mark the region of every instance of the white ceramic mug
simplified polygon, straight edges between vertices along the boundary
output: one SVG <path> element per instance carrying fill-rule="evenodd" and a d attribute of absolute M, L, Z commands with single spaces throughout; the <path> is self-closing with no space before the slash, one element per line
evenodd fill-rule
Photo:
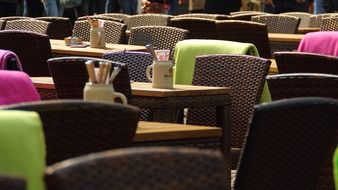
<path fill-rule="evenodd" d="M 123 104 L 127 105 L 127 98 L 122 93 L 116 92 L 114 90 L 112 84 L 97 84 L 89 82 L 87 82 L 84 88 L 84 100 L 95 101 L 102 101 L 115 102 L 117 97 L 118 98 L 121 99 L 122 103 Z"/>
<path fill-rule="evenodd" d="M 90 47 L 95 48 L 105 48 L 105 29 L 103 27 L 99 27 L 95 28 L 92 27 L 90 30 Z"/>
<path fill-rule="evenodd" d="M 173 88 L 173 65 L 171 61 L 154 61 L 153 64 L 147 67 L 146 73 L 148 80 L 152 82 L 152 87 L 155 88 L 164 88 L 169 89 Z M 152 68 L 152 77 L 150 74 Z"/>

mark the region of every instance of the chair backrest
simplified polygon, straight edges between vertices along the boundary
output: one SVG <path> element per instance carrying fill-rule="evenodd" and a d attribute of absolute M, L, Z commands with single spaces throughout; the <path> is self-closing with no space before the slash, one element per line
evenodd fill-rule
<path fill-rule="evenodd" d="M 57 93 L 57 97 L 60 99 L 83 99 L 83 91 L 85 84 L 88 80 L 88 75 L 85 64 L 86 61 L 90 60 L 94 61 L 97 67 L 99 62 L 108 62 L 112 64 L 112 68 L 116 67 L 116 66 L 121 68 L 121 70 L 113 82 L 113 86 L 115 91 L 123 93 L 130 101 L 131 97 L 131 89 L 127 66 L 124 64 L 110 61 L 105 59 L 101 59 L 88 57 L 61 57 L 57 58 L 48 59 L 48 63 Z"/>
<path fill-rule="evenodd" d="M 300 98 L 296 99 L 283 100 L 256 106 L 242 155 L 235 182 L 234 189 L 239 189 L 243 190 L 250 189 L 257 187 L 262 190 L 274 188 L 278 190 L 287 189 L 334 189 L 332 175 L 332 157 L 338 141 L 338 130 L 337 124 L 338 104 L 337 100 L 321 98 Z M 326 168 L 326 161 L 328 158 L 331 169 Z M 326 170 L 326 176 L 322 175 L 323 170 Z M 327 182 L 331 184 L 324 184 Z"/>
<path fill-rule="evenodd" d="M 21 20 L 16 20 L 6 21 L 5 30 L 22 30 L 34 32 L 43 34 L 47 34 L 47 31 L 49 31 L 50 23 L 45 21 L 32 19 L 23 19 Z"/>
<path fill-rule="evenodd" d="M 312 14 L 305 12 L 284 12 L 286 13 L 282 13 L 280 14 L 294 16 L 300 18 L 300 22 L 299 27 L 310 27 L 310 17 L 314 14 Z"/>
<path fill-rule="evenodd" d="M 236 14 L 229 16 L 227 20 L 238 20 L 251 21 L 251 18 L 254 16 L 266 14 L 268 13 L 260 12 L 253 12 L 249 13 L 251 12 L 248 13 Z"/>
<path fill-rule="evenodd" d="M 310 18 L 310 23 L 309 27 L 313 27 L 320 28 L 322 21 L 323 18 L 331 17 L 331 15 L 329 14 L 319 14 L 315 15 L 311 15 Z"/>
<path fill-rule="evenodd" d="M 268 31 L 270 33 L 295 33 L 297 32 L 300 21 L 300 18 L 294 16 L 284 15 L 264 14 L 266 15 L 262 15 L 254 16 L 252 17 L 252 21 L 262 23 L 267 25 Z"/>
<path fill-rule="evenodd" d="M 1 17 L 0 19 L 3 20 L 9 21 L 14 20 L 28 19 L 32 19 L 32 17 L 20 16 L 9 16 L 5 17 Z"/>
<path fill-rule="evenodd" d="M 219 152 L 197 149 L 158 147 L 150 147 L 148 148 L 133 148 L 110 151 L 94 154 L 73 159 L 49 167 L 46 172 L 46 183 L 49 190 L 64 190 L 68 189 L 77 190 L 81 190 L 85 187 L 91 189 L 101 190 L 108 189 L 121 189 L 136 190 L 141 188 L 149 189 L 174 190 L 172 189 L 188 190 L 192 189 L 197 190 L 222 190 L 226 189 L 226 177 L 225 160 Z M 87 175 L 82 175 L 84 171 Z"/>
<path fill-rule="evenodd" d="M 46 144 L 47 152 L 47 164 L 49 165 L 70 158 L 90 153 L 129 146 L 132 144 L 135 134 L 139 117 L 139 109 L 134 107 L 111 103 L 95 102 L 88 102 L 80 100 L 61 100 L 57 101 L 45 101 L 36 103 L 32 103 L 13 105 L 4 109 L 34 111 L 38 112 L 42 121 Z"/>
<path fill-rule="evenodd" d="M 49 37 L 51 39 L 63 39 L 72 35 L 72 26 L 69 18 L 63 17 L 39 17 L 34 19 L 39 20 L 45 21 L 50 23 L 50 25 L 46 33 Z"/>
<path fill-rule="evenodd" d="M 9 50 L 4 50 L 0 49 L 0 70 L 17 70 L 22 71 L 22 66 L 20 60 L 17 55 L 13 52 Z"/>
<path fill-rule="evenodd" d="M 113 61 L 123 63 L 127 65 L 129 74 L 130 80 L 137 82 L 149 82 L 146 76 L 146 71 L 147 67 L 153 63 L 153 58 L 150 53 L 144 52 L 123 51 L 121 52 L 108 52 L 104 53 L 103 58 L 103 59 L 107 59 Z"/>
<path fill-rule="evenodd" d="M 127 21 L 130 16 L 130 15 L 122 13 L 106 13 L 104 14 L 99 14 L 99 16 L 103 16 L 115 18 L 120 19 L 124 22 L 122 23 L 127 23 Z"/>
<path fill-rule="evenodd" d="M 104 22 L 105 34 L 105 41 L 108 43 L 122 43 L 125 37 L 126 25 L 122 23 L 111 21 L 106 21 Z M 90 25 L 87 20 L 84 20 L 80 21 L 75 21 L 74 28 L 73 32 L 74 36 L 80 37 L 83 41 L 90 41 Z"/>
<path fill-rule="evenodd" d="M 320 30 L 323 31 L 338 31 L 338 17 L 329 17 L 325 18 L 322 18 L 322 21 L 320 26 Z"/>
<path fill-rule="evenodd" d="M 274 57 L 276 61 L 277 66 L 279 74 L 290 73 L 319 73 L 334 74 L 338 74 L 338 58 L 334 56 L 325 55 L 312 53 L 300 52 L 275 52 Z"/>
<path fill-rule="evenodd" d="M 147 26 L 167 26 L 169 21 L 171 17 L 170 15 L 162 14 L 140 14 L 138 15 L 134 15 L 130 16 L 127 20 L 127 30 L 131 30 L 132 27 Z"/>
<path fill-rule="evenodd" d="M 26 182 L 24 178 L 16 176 L 12 176 L 0 174 L 0 189 L 9 190 L 26 190 Z"/>
<path fill-rule="evenodd" d="M 122 23 L 123 21 L 123 20 L 119 18 L 111 17 L 103 15 L 93 15 L 89 16 L 83 16 L 78 18 L 77 21 L 81 21 L 86 20 L 87 22 L 88 18 L 93 19 L 98 19 L 106 21 L 112 21 Z"/>
<path fill-rule="evenodd" d="M 249 124 L 249 120 L 252 116 L 253 112 L 253 106 L 258 103 L 262 95 L 264 82 L 270 66 L 270 60 L 253 56 L 241 55 L 208 55 L 204 56 L 200 56 L 196 57 L 195 72 L 194 71 L 193 85 L 210 86 L 224 86 L 231 87 L 232 93 L 230 117 L 231 129 L 231 147 L 241 148 L 244 141 L 247 130 Z M 207 109 L 189 109 L 187 119 L 187 123 L 192 124 L 216 126 L 215 115 L 215 109 Z"/>
<path fill-rule="evenodd" d="M 215 14 L 199 13 L 190 13 L 188 14 L 181 14 L 174 17 L 175 18 L 187 18 L 185 17 L 194 18 L 209 19 L 214 20 L 227 20 L 229 16 L 227 15 L 219 14 Z"/>
<path fill-rule="evenodd" d="M 224 21 L 217 21 L 216 24 L 217 35 L 217 39 L 222 40 L 236 41 L 239 42 L 251 43 L 255 45 L 258 51 L 260 56 L 266 58 L 271 58 L 271 55 L 268 34 L 268 30 L 266 25 L 264 24 L 253 22 L 247 21 L 231 20 L 228 20 Z"/>
<path fill-rule="evenodd" d="M 0 18 L 0 30 L 3 30 L 5 26 L 6 22 L 5 20 L 1 20 Z"/>
<path fill-rule="evenodd" d="M 51 76 L 47 65 L 47 61 L 52 55 L 50 42 L 48 36 L 42 34 L 26 31 L 17 31 L 19 30 L 13 31 L 4 30 L 0 32 L 0 49 L 4 49 L 9 50 L 15 53 L 20 59 L 23 71 L 27 73 L 30 77 L 39 76 Z"/>
<path fill-rule="evenodd" d="M 322 54 L 327 55 L 338 56 L 338 31 L 322 31 L 318 32 L 311 32 L 304 35 L 299 44 L 298 47 L 297 51 L 300 52 L 305 52 Z"/>
<path fill-rule="evenodd" d="M 130 38 L 129 39 L 128 44 L 135 45 L 143 45 L 151 44 L 158 49 L 172 49 L 175 47 L 176 43 L 185 39 L 188 33 L 188 31 L 183 29 L 173 27 L 163 26 L 141 26 L 139 27 L 133 27 L 131 30 Z"/>
<path fill-rule="evenodd" d="M 216 39 L 217 35 L 216 30 L 216 23 L 214 19 L 210 19 L 193 17 L 175 17 L 170 20 L 170 26 L 171 26 L 183 29 L 190 31 L 189 32 L 187 36 L 188 39 Z"/>
<path fill-rule="evenodd" d="M 266 12 L 258 11 L 233 11 L 235 12 L 230 12 L 231 17 L 232 15 L 243 14 L 251 13 L 264 14 L 268 14 Z"/>

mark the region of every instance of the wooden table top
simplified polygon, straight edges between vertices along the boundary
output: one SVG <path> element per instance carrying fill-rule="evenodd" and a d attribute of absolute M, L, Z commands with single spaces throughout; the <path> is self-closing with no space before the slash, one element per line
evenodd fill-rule
<path fill-rule="evenodd" d="M 132 45 L 122 44 L 111 44 L 107 43 L 105 49 L 97 48 L 86 47 L 82 48 L 75 48 L 68 46 L 66 46 L 64 40 L 58 40 L 52 39 L 50 40 L 52 52 L 54 54 L 60 54 L 78 56 L 82 56 L 97 57 L 101 58 L 103 54 L 104 53 L 110 51 L 121 51 L 125 50 L 130 51 L 147 51 L 145 47 L 143 46 Z M 89 42 L 84 42 L 87 43 Z"/>
<path fill-rule="evenodd" d="M 170 123 L 148 122 L 140 121 L 137 128 L 136 135 L 134 139 L 135 142 L 155 141 L 166 140 L 187 139 L 198 138 L 203 138 L 222 137 L 222 129 L 218 127 L 199 126 Z"/>
<path fill-rule="evenodd" d="M 305 35 L 303 34 L 292 34 L 276 33 L 269 33 L 268 35 L 270 43 L 271 42 L 282 42 L 295 43 L 299 43 L 303 37 Z"/>
<path fill-rule="evenodd" d="M 297 33 L 300 34 L 305 34 L 311 32 L 315 32 L 320 31 L 320 28 L 308 27 L 301 27 L 300 29 L 299 27 Z"/>

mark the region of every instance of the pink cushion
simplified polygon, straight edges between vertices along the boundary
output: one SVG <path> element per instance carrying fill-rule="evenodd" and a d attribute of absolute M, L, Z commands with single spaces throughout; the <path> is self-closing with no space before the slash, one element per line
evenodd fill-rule
<path fill-rule="evenodd" d="M 328 31 L 322 31 L 320 32 L 315 32 L 307 33 L 302 39 L 298 47 L 298 51 L 301 52 L 305 52 L 322 54 L 327 55 L 338 56 L 338 32 Z"/>
<path fill-rule="evenodd" d="M 7 50 L 4 50 L 0 49 L 0 70 L 5 70 L 7 69 L 7 65 L 8 61 L 12 58 L 15 58 L 17 63 L 17 68 L 20 70 L 22 70 L 22 67 L 19 59 L 15 53 L 11 51 Z"/>

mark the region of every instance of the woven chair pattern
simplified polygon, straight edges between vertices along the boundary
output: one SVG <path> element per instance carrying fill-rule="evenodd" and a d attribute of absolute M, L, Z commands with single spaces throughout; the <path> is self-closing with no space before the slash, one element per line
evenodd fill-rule
<path fill-rule="evenodd" d="M 93 19 L 98 19 L 106 21 L 112 21 L 122 23 L 123 21 L 123 20 L 118 18 L 105 16 L 103 15 L 93 15 L 89 16 L 83 16 L 78 18 L 77 21 L 82 21 L 86 20 L 87 22 L 88 18 Z"/>
<path fill-rule="evenodd" d="M 138 15 L 134 15 L 130 16 L 127 20 L 127 30 L 129 30 L 133 27 L 144 26 L 167 26 L 171 16 L 163 14 L 140 14 Z"/>
<path fill-rule="evenodd" d="M 286 15 L 282 15 L 265 14 L 265 15 L 252 16 L 252 21 L 262 23 L 267 25 L 268 31 L 270 33 L 295 33 L 297 32 L 300 21 L 300 18 L 293 16 Z"/>
<path fill-rule="evenodd" d="M 47 186 L 49 190 L 64 190 L 68 189 L 79 190 L 84 188 L 100 190 L 111 189 L 120 189 L 135 190 L 139 189 L 158 190 L 171 190 L 175 189 L 186 190 L 207 190 L 211 189 L 216 190 L 224 190 L 226 186 L 224 160 L 219 152 L 213 152 L 204 150 L 181 148 L 182 149 L 165 147 L 161 148 L 157 147 L 150 148 L 129 149 L 109 151 L 75 159 L 69 160 L 69 164 L 63 163 L 55 164 L 47 169 L 46 176 Z"/>
<path fill-rule="evenodd" d="M 211 55 L 207 56 L 199 56 L 196 58 L 195 73 L 194 71 L 193 85 L 212 86 L 224 86 L 231 87 L 232 92 L 231 101 L 230 117 L 231 129 L 231 147 L 237 148 L 241 148 L 245 139 L 245 135 L 249 124 L 249 120 L 253 113 L 253 106 L 259 102 L 263 89 L 265 77 L 268 73 L 270 62 L 269 60 L 257 57 L 242 55 Z M 215 126 L 215 108 L 209 108 L 207 109 L 189 109 L 188 112 L 187 123 L 191 124 Z"/>
<path fill-rule="evenodd" d="M 9 16 L 7 17 L 0 17 L 1 20 L 11 21 L 12 20 L 29 19 L 33 19 L 31 17 L 21 16 Z"/>
<path fill-rule="evenodd" d="M 238 20 L 251 21 L 251 18 L 254 16 L 266 14 L 268 13 L 260 12 L 254 12 L 250 13 L 250 12 L 248 13 L 236 14 L 229 16 L 227 20 Z"/>
<path fill-rule="evenodd" d="M 259 23 L 252 22 L 246 21 L 237 21 L 230 20 L 226 21 L 218 21 L 216 22 L 217 34 L 217 39 L 223 40 L 227 40 L 240 42 L 251 43 L 255 45 L 258 51 L 260 56 L 266 58 L 271 58 L 270 48 L 268 34 L 267 26 L 263 24 Z"/>
<path fill-rule="evenodd" d="M 313 14 L 308 13 L 304 12 L 286 12 L 281 14 L 286 15 L 294 16 L 300 18 L 300 22 L 299 27 L 310 27 L 310 18 Z"/>
<path fill-rule="evenodd" d="M 129 146 L 132 144 L 136 131 L 139 115 L 139 110 L 134 107 L 110 103 L 88 102 L 80 100 L 74 100 L 62 101 L 47 101 L 35 103 L 29 103 L 7 107 L 7 109 L 26 110 L 38 112 L 42 121 L 44 133 L 46 141 L 47 155 L 47 163 L 48 165 L 74 157 L 90 153 Z"/>
<path fill-rule="evenodd" d="M 3 30 L 5 26 L 6 22 L 5 20 L 1 20 L 0 18 L 0 30 Z"/>
<path fill-rule="evenodd" d="M 108 43 L 122 43 L 125 37 L 126 25 L 121 23 L 110 21 L 106 21 L 104 22 L 105 34 L 105 41 Z M 75 36 L 79 37 L 84 41 L 90 41 L 90 24 L 85 20 L 81 21 L 75 21 L 73 33 Z"/>
<path fill-rule="evenodd" d="M 88 74 L 85 66 L 85 62 L 89 60 L 93 60 L 98 68 L 98 62 L 108 62 L 112 64 L 112 69 L 116 66 L 121 68 L 121 70 L 113 82 L 113 86 L 115 91 L 123 93 L 127 97 L 129 101 L 131 97 L 131 89 L 127 65 L 119 63 L 110 61 L 105 59 L 92 58 L 88 57 L 60 57 L 58 58 L 53 58 L 48 60 L 48 64 L 54 83 L 57 93 L 57 97 L 60 99 L 83 99 L 83 91 L 85 84 L 88 80 Z"/>
<path fill-rule="evenodd" d="M 227 20 L 229 16 L 228 15 L 216 14 L 199 13 L 191 13 L 187 14 L 181 14 L 174 17 L 175 18 L 185 18 L 183 17 L 196 18 L 206 19 L 217 20 Z"/>
<path fill-rule="evenodd" d="M 320 28 L 322 21 L 323 18 L 331 17 L 331 14 L 320 14 L 316 15 L 312 15 L 310 18 L 310 27 L 313 27 Z"/>
<path fill-rule="evenodd" d="M 34 19 L 39 20 L 50 22 L 50 25 L 47 31 L 47 35 L 48 35 L 50 39 L 63 39 L 72 35 L 72 26 L 70 21 L 69 18 L 61 17 L 39 17 Z"/>
<path fill-rule="evenodd" d="M 23 71 L 27 73 L 30 77 L 39 76 L 51 76 L 47 65 L 47 61 L 52 55 L 51 51 L 51 47 L 48 36 L 46 35 L 36 33 L 27 31 L 17 31 L 19 30 L 13 31 L 4 30 L 0 32 L 0 49 L 4 49 L 13 51 L 19 58 L 23 68 Z"/>
<path fill-rule="evenodd" d="M 128 44 L 133 45 L 143 45 L 151 44 L 158 49 L 172 49 L 175 47 L 176 43 L 185 39 L 188 33 L 188 31 L 183 29 L 173 27 L 161 26 L 143 26 L 141 27 L 133 27 L 131 30 L 131 34 L 129 39 Z"/>
<path fill-rule="evenodd" d="M 26 181 L 22 178 L 15 176 L 6 176 L 1 174 L 0 177 L 0 189 L 7 190 L 26 190 Z"/>
<path fill-rule="evenodd" d="M 106 14 L 101 14 L 98 16 L 103 16 L 115 18 L 119 19 L 123 21 L 123 23 L 126 23 L 128 19 L 130 16 L 131 15 L 120 13 L 104 13 Z"/>
<path fill-rule="evenodd" d="M 329 17 L 325 18 L 322 18 L 322 21 L 320 26 L 320 30 L 323 31 L 338 31 L 338 17 Z"/>
<path fill-rule="evenodd" d="M 40 20 L 28 19 L 24 19 L 22 20 L 16 20 L 6 21 L 5 30 L 22 30 L 34 32 L 43 34 L 47 34 L 48 29 L 49 31 L 50 23 L 45 21 Z"/>
<path fill-rule="evenodd" d="M 334 186 L 328 187 L 323 180 L 322 182 L 321 169 L 326 171 L 324 162 L 329 156 L 331 169 L 329 173 L 332 177 L 332 156 L 338 142 L 337 118 L 338 110 L 338 104 L 336 100 L 319 98 L 302 98 L 298 99 L 292 99 L 273 102 L 269 104 L 256 106 L 253 118 L 243 152 L 235 183 L 235 189 L 257 189 L 251 187 L 258 187 L 262 190 L 274 188 L 275 189 L 334 189 Z M 325 176 L 328 181 L 333 185 L 333 179 Z"/>

